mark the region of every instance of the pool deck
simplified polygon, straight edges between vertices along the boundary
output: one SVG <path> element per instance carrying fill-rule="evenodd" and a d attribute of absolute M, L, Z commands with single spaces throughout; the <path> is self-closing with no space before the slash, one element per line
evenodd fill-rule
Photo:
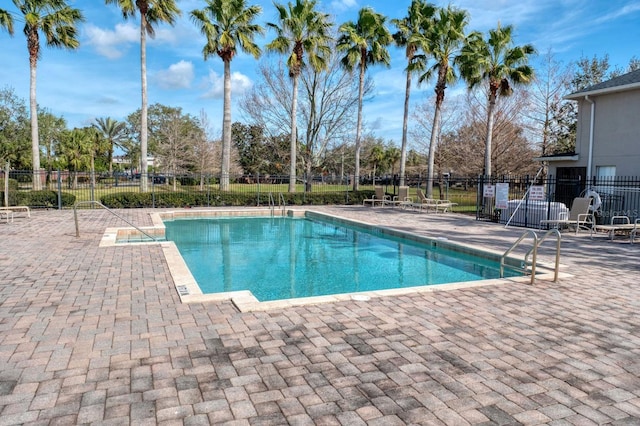
<path fill-rule="evenodd" d="M 182 304 L 160 245 L 98 246 L 107 228 L 128 226 L 102 210 L 84 210 L 79 213 L 80 237 L 76 237 L 72 211 L 31 211 L 31 218 L 16 214 L 13 223 L 0 222 L 0 424 L 77 424 L 382 425 L 387 426 L 409 424 L 458 425 L 552 424 L 557 425 L 640 424 L 640 244 L 630 244 L 628 238 L 609 239 L 605 233 L 591 239 L 588 232 L 562 234 L 562 272 L 573 274 L 557 283 L 539 280 L 533 285 L 514 283 L 337 302 L 242 313 L 229 301 Z M 510 228 L 454 214 L 424 214 L 389 207 L 316 207 L 312 210 L 503 252 L 525 231 L 521 228 Z M 151 226 L 151 209 L 117 211 L 135 224 Z M 542 260 L 553 259 L 551 241 L 541 247 Z"/>

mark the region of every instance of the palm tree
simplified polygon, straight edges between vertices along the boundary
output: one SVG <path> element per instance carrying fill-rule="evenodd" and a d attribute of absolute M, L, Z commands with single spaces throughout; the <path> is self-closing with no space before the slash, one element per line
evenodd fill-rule
<path fill-rule="evenodd" d="M 291 117 L 290 167 L 289 192 L 295 192 L 296 174 L 297 128 L 297 104 L 298 82 L 301 71 L 308 63 L 316 72 L 327 68 L 327 59 L 331 52 L 329 45 L 331 39 L 329 32 L 332 25 L 329 20 L 329 15 L 316 11 L 316 0 L 296 0 L 295 4 L 289 2 L 287 6 L 275 3 L 279 18 L 279 24 L 269 22 L 267 26 L 276 32 L 276 38 L 266 45 L 268 50 L 284 54 L 289 54 L 287 61 L 289 76 L 292 80 L 293 86 Z M 308 58 L 306 62 L 304 57 L 305 52 Z"/>
<path fill-rule="evenodd" d="M 419 56 L 418 52 L 423 40 L 423 30 L 425 23 L 430 21 L 436 10 L 436 6 L 424 2 L 424 0 L 413 0 L 408 9 L 407 16 L 401 19 L 392 19 L 391 23 L 398 28 L 397 32 L 393 34 L 393 38 L 397 46 L 405 48 L 405 54 L 407 59 L 406 78 L 402 137 L 400 163 L 400 178 L 399 185 L 404 187 L 405 177 L 406 151 L 409 108 L 409 101 L 413 74 L 423 70 L 424 61 L 419 61 Z"/>
<path fill-rule="evenodd" d="M 109 176 L 112 176 L 113 170 L 113 155 L 115 146 L 121 147 L 121 140 L 125 137 L 127 125 L 125 122 L 120 122 L 109 117 L 105 118 L 97 118 L 95 123 L 91 126 L 99 131 L 107 142 L 109 147 L 108 150 L 108 158 Z"/>
<path fill-rule="evenodd" d="M 393 39 L 385 25 L 386 17 L 377 13 L 372 9 L 367 7 L 360 9 L 357 22 L 348 21 L 339 27 L 340 36 L 337 43 L 337 49 L 346 53 L 340 62 L 351 73 L 357 65 L 359 69 L 359 97 L 356 136 L 355 159 L 355 172 L 353 188 L 356 192 L 359 187 L 362 113 L 365 73 L 368 66 L 380 63 L 389 65 L 390 59 L 387 47 Z"/>
<path fill-rule="evenodd" d="M 153 37 L 155 33 L 154 25 L 164 22 L 173 25 L 175 22 L 176 17 L 180 15 L 180 11 L 177 6 L 175 0 L 105 0 L 105 4 L 115 4 L 121 9 L 124 19 L 135 18 L 136 12 L 140 12 L 140 41 L 141 63 L 141 92 L 142 98 L 140 132 L 140 155 L 141 171 L 140 188 L 142 192 L 146 192 L 148 187 L 147 174 L 148 123 L 146 63 L 146 35 Z"/>
<path fill-rule="evenodd" d="M 434 58 L 435 62 L 419 79 L 420 83 L 429 80 L 433 75 L 437 75 L 437 82 L 434 90 L 436 94 L 434 115 L 430 140 L 428 160 L 428 172 L 426 192 L 428 198 L 432 198 L 433 188 L 435 150 L 440 132 L 441 114 L 441 108 L 444 101 L 446 87 L 455 83 L 458 78 L 455 72 L 454 65 L 459 55 L 465 39 L 465 30 L 468 23 L 468 15 L 466 11 L 449 6 L 440 9 L 425 32 L 424 43 L 424 48 Z M 444 194 L 440 190 L 441 198 Z"/>
<path fill-rule="evenodd" d="M 36 80 L 37 62 L 40 57 L 40 32 L 46 38 L 46 46 L 70 49 L 76 49 L 79 45 L 76 29 L 76 24 L 84 20 L 83 16 L 79 9 L 73 8 L 66 4 L 66 0 L 13 0 L 14 4 L 23 16 L 25 24 L 23 31 L 27 40 L 27 48 L 29 53 L 30 71 L 30 107 L 32 150 L 33 190 L 41 189 L 41 183 L 39 174 L 40 166 L 40 156 L 38 118 L 36 91 Z"/>
<path fill-rule="evenodd" d="M 252 23 L 263 10 L 258 6 L 247 6 L 244 0 L 207 0 L 207 5 L 204 9 L 191 11 L 191 20 L 199 27 L 201 32 L 206 37 L 207 42 L 203 49 L 203 54 L 205 61 L 212 55 L 217 55 L 222 59 L 224 66 L 224 87 L 221 170 L 220 188 L 223 192 L 229 189 L 229 178 L 231 147 L 231 78 L 230 63 L 236 53 L 238 44 L 243 52 L 248 53 L 257 58 L 261 55 L 261 50 L 253 40 L 256 34 L 262 34 L 264 31 L 262 27 Z"/>
<path fill-rule="evenodd" d="M 10 13 L 4 9 L 0 9 L 0 28 L 6 28 L 9 34 L 13 36 L 13 19 Z"/>
<path fill-rule="evenodd" d="M 369 156 L 369 163 L 372 168 L 372 181 L 375 185 L 376 175 L 376 170 L 379 165 L 384 161 L 385 155 L 384 147 L 380 144 L 375 144 L 371 149 Z"/>
<path fill-rule="evenodd" d="M 475 32 L 469 35 L 459 58 L 460 70 L 470 89 L 474 88 L 483 82 L 488 82 L 487 124 L 484 172 L 485 176 L 491 176 L 492 137 L 494 118 L 494 109 L 498 96 L 507 96 L 511 94 L 513 85 L 530 83 L 533 79 L 534 71 L 528 64 L 529 56 L 535 53 L 534 47 L 529 44 L 521 46 L 513 46 L 512 31 L 512 26 L 502 27 L 498 24 L 498 28 L 488 31 L 488 38 L 484 39 L 481 33 Z"/>

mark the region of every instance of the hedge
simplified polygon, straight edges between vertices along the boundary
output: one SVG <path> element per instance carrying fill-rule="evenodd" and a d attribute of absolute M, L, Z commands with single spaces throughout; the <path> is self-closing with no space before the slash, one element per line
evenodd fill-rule
<path fill-rule="evenodd" d="M 105 195 L 100 198 L 100 202 L 110 208 L 163 208 L 237 206 L 258 206 L 257 194 L 251 193 L 217 192 L 213 193 L 199 192 L 169 192 L 155 193 L 124 192 Z M 326 193 L 284 193 L 283 195 L 286 205 L 330 205 L 361 204 L 363 199 L 372 197 L 375 191 L 367 190 L 368 191 L 349 192 L 349 199 L 347 203 L 344 192 Z M 269 202 L 267 194 L 260 194 L 260 205 L 267 206 Z M 278 204 L 279 200 L 275 198 L 275 203 Z"/>
<path fill-rule="evenodd" d="M 32 191 L 16 192 L 16 205 L 25 205 L 35 207 L 48 207 L 46 208 L 58 207 L 58 194 L 56 191 L 48 190 L 42 190 L 38 191 Z M 68 193 L 62 192 L 61 195 L 62 207 L 71 207 L 75 204 L 76 196 Z"/>

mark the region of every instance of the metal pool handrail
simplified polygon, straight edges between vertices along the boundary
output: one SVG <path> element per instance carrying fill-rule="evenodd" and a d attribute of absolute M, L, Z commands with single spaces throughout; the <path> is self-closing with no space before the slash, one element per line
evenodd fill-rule
<path fill-rule="evenodd" d="M 119 215 L 101 203 L 97 201 L 81 201 L 74 204 L 74 217 L 76 232 L 76 237 L 80 237 L 79 231 L 79 227 L 77 213 L 77 208 L 79 205 L 90 204 L 94 204 L 99 206 L 125 222 L 140 232 L 154 241 L 157 241 L 157 239 L 146 232 L 129 221 L 123 217 Z"/>
<path fill-rule="evenodd" d="M 282 210 L 282 216 L 285 216 L 286 204 L 286 202 L 283 193 L 279 193 L 279 204 Z"/>
<path fill-rule="evenodd" d="M 543 236 L 543 237 L 538 240 L 536 250 L 543 242 L 549 235 L 555 234 L 557 238 L 556 239 L 556 254 L 555 259 L 554 280 L 552 281 L 556 282 L 558 281 L 559 267 L 560 258 L 561 242 L 561 235 L 558 229 L 554 228 L 547 231 Z M 529 256 L 535 248 L 532 247 L 526 254 L 524 259 L 525 265 Z"/>
<path fill-rule="evenodd" d="M 535 279 L 535 272 L 537 256 L 538 238 L 536 233 L 532 230 L 528 230 L 523 234 L 522 234 L 502 256 L 500 262 L 500 277 L 504 279 L 504 267 L 505 259 L 528 235 L 532 236 L 534 242 L 532 251 L 533 255 L 532 257 L 531 276 L 531 284 L 533 284 Z M 526 262 L 525 265 L 526 268 Z"/>

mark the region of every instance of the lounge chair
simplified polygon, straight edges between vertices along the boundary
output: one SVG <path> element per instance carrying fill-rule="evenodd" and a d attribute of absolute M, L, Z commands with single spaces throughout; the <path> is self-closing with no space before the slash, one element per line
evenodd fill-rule
<path fill-rule="evenodd" d="M 412 207 L 417 208 L 421 211 L 425 211 L 427 212 L 432 211 L 436 213 L 441 212 L 447 212 L 449 208 L 450 208 L 458 204 L 454 203 L 448 200 L 442 200 L 431 198 L 427 198 L 423 192 L 419 187 L 416 191 L 418 199 L 418 202 L 414 203 L 410 203 Z"/>
<path fill-rule="evenodd" d="M 374 208 L 377 202 L 380 206 L 384 205 L 386 201 L 391 201 L 391 198 L 384 193 L 384 188 L 381 186 L 376 186 L 374 187 L 375 193 L 372 198 L 366 199 L 363 200 L 363 206 L 368 203 L 370 203 Z"/>
<path fill-rule="evenodd" d="M 640 222 L 640 218 L 636 219 L 634 223 L 631 222 L 628 216 L 613 216 L 611 219 L 610 224 L 594 224 L 591 230 L 590 236 L 593 238 L 593 234 L 598 231 L 607 232 L 610 240 L 613 240 L 616 233 L 621 233 L 625 234 L 628 233 L 631 244 L 633 245 Z"/>
<path fill-rule="evenodd" d="M 427 198 L 424 193 L 419 187 L 416 191 L 417 198 L 417 202 L 411 202 L 408 206 L 412 207 L 421 211 L 429 212 L 430 211 L 436 211 L 436 207 L 437 199 Z"/>
<path fill-rule="evenodd" d="M 593 214 L 590 212 L 591 198 L 577 197 L 573 201 L 570 209 L 568 215 L 561 213 L 558 219 L 551 220 L 551 219 L 540 221 L 540 229 L 545 225 L 558 228 L 564 226 L 570 227 L 575 226 L 576 234 L 577 234 L 580 228 L 589 229 L 593 228 L 595 222 Z"/>
<path fill-rule="evenodd" d="M 0 210 L 0 220 L 4 214 L 5 218 L 6 216 L 6 222 L 9 223 L 10 221 L 13 222 L 13 211 L 9 210 Z"/>
<path fill-rule="evenodd" d="M 384 205 L 390 205 L 394 207 L 397 206 L 404 207 L 409 206 L 413 203 L 412 199 L 408 195 L 408 191 L 409 187 L 405 186 L 399 186 L 398 189 L 398 195 L 393 197 L 393 199 L 389 199 L 384 201 Z"/>
<path fill-rule="evenodd" d="M 23 212 L 27 215 L 26 216 L 30 218 L 30 209 L 28 206 L 24 206 L 20 205 L 21 206 L 4 206 L 0 207 L 0 218 L 1 216 L 2 215 L 6 215 L 7 221 L 8 223 L 9 221 L 10 216 L 12 222 L 14 213 L 19 212 Z"/>

